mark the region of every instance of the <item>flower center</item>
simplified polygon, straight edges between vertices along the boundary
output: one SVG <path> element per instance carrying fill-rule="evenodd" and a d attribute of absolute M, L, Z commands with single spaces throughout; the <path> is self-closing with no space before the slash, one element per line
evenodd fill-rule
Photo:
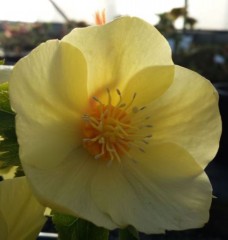
<path fill-rule="evenodd" d="M 117 93 L 120 99 L 118 104 L 114 106 L 112 105 L 112 101 L 109 89 L 107 89 L 108 97 L 108 104 L 104 104 L 96 97 L 92 98 L 94 102 L 89 108 L 87 113 L 83 115 L 83 123 L 82 127 L 83 131 L 83 144 L 85 148 L 96 159 L 108 160 L 106 161 L 111 162 L 114 160 L 121 162 L 121 157 L 128 155 L 129 157 L 129 151 L 132 146 L 136 147 L 142 152 L 144 151 L 139 142 L 147 144 L 152 135 L 146 135 L 148 136 L 138 138 L 138 133 L 142 126 L 134 122 L 134 114 L 143 109 L 136 110 L 136 108 L 131 108 L 136 95 L 134 93 L 132 100 L 127 104 L 123 103 L 120 91 L 117 89 Z M 149 124 L 143 127 L 151 127 Z M 130 108 L 133 111 L 129 111 Z"/>

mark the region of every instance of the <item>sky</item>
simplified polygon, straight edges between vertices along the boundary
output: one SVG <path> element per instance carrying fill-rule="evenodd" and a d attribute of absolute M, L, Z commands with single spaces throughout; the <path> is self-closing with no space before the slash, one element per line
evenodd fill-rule
<path fill-rule="evenodd" d="M 95 11 L 99 10 L 106 9 L 108 22 L 118 15 L 123 15 L 138 16 L 151 23 L 156 25 L 158 18 L 156 14 L 168 11 L 175 7 L 184 7 L 184 0 L 54 0 L 57 5 L 61 8 L 70 19 L 75 20 L 84 20 L 91 24 L 94 22 L 94 17 Z M 63 22 L 64 20 L 54 8 L 48 0 L 0 0 L 0 20 L 23 21 L 29 22 L 38 21 L 50 21 Z M 228 30 L 228 0 L 188 0 L 189 4 L 189 15 L 199 20 L 195 28 L 200 29 L 223 30 Z M 179 20 L 179 28 L 183 23 Z"/>

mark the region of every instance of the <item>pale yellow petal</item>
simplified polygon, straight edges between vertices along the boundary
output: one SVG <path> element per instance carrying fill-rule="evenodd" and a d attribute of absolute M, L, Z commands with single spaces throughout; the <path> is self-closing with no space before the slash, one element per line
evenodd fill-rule
<path fill-rule="evenodd" d="M 20 146 L 19 153 L 22 164 L 28 163 L 35 167 L 47 169 L 52 168 L 65 161 L 71 153 L 81 145 L 81 134 L 79 126 L 80 119 L 75 118 L 75 121 L 68 122 L 66 121 L 55 119 L 49 120 L 49 122 L 42 124 L 27 120 L 20 115 L 18 115 L 16 119 L 16 128 L 18 137 L 18 141 Z"/>
<path fill-rule="evenodd" d="M 119 227 L 125 227 L 132 224 L 138 230 L 147 233 L 162 233 L 166 230 L 181 230 L 202 227 L 208 220 L 212 195 L 211 190 L 211 186 L 207 177 L 203 171 L 194 160 L 186 151 L 174 144 L 164 144 L 162 145 L 152 146 L 148 147 L 146 153 L 139 154 L 136 151 L 134 155 L 135 161 L 126 158 L 121 165 L 112 164 L 109 168 L 106 165 L 99 169 L 94 179 L 92 187 L 92 196 L 101 210 L 108 214 Z"/>
<path fill-rule="evenodd" d="M 5 179 L 10 179 L 14 178 L 17 170 L 18 166 L 11 166 L 6 168 L 0 169 L 0 176 L 1 176 Z M 1 164 L 1 160 L 0 162 Z"/>
<path fill-rule="evenodd" d="M 215 89 L 210 82 L 198 74 L 182 67 L 176 66 L 175 71 L 175 78 L 173 83 L 166 93 L 149 106 L 148 108 L 151 118 L 150 122 L 153 126 L 152 133 L 152 140 L 156 142 L 174 142 L 180 145 L 187 150 L 202 167 L 206 167 L 209 161 L 211 161 L 217 152 L 221 133 L 221 122 L 218 105 L 218 95 Z"/>
<path fill-rule="evenodd" d="M 8 240 L 8 234 L 9 236 L 8 231 L 8 227 L 5 221 L 4 217 L 1 212 L 0 210 L 0 231 L 2 240 Z"/>
<path fill-rule="evenodd" d="M 146 68 L 136 74 L 132 77 L 123 91 L 122 96 L 123 94 L 123 102 L 127 103 L 131 101 L 133 95 L 136 94 L 136 96 L 133 102 L 132 107 L 143 107 L 150 103 L 164 93 L 172 83 L 174 75 L 174 66 L 172 65 L 170 66 L 155 66 Z"/>
<path fill-rule="evenodd" d="M 10 180 L 6 180 L 0 183 L 0 211 L 1 223 L 0 227 L 1 231 L 1 240 L 10 240 L 14 239 L 23 240 L 35 240 L 37 237 L 46 220 L 43 214 L 45 209 L 42 205 L 40 205 L 36 199 L 32 194 L 28 185 L 27 181 L 25 177 L 21 177 L 13 179 Z"/>
<path fill-rule="evenodd" d="M 37 123 L 48 121 L 49 119 L 64 118 L 68 119 L 77 116 L 82 110 L 85 107 L 87 99 L 87 80 L 86 63 L 82 54 L 79 50 L 69 44 L 61 42 L 57 40 L 53 40 L 42 44 L 36 48 L 27 56 L 19 61 L 14 67 L 9 86 L 10 92 L 10 98 L 13 109 L 18 113 L 29 119 L 35 119 Z"/>
<path fill-rule="evenodd" d="M 123 17 L 101 26 L 94 26 L 81 29 L 76 29 L 62 39 L 67 42 L 68 42 L 81 50 L 85 56 L 88 67 L 88 90 L 90 94 L 94 94 L 106 88 L 118 88 L 121 90 L 131 77 L 144 68 L 155 65 L 172 65 L 171 50 L 165 38 L 151 25 L 138 18 Z"/>
<path fill-rule="evenodd" d="M 87 102 L 86 73 L 86 64 L 83 56 L 79 50 L 68 44 L 57 41 L 50 41 L 41 45 L 37 48 L 29 55 L 17 63 L 14 69 L 10 83 L 10 96 L 12 107 L 17 112 L 16 123 L 16 127 L 20 149 L 20 155 L 22 162 L 30 162 L 31 165 L 43 167 L 52 167 L 58 164 L 72 150 L 81 144 L 80 131 L 79 125 L 81 121 L 81 116 Z"/>
<path fill-rule="evenodd" d="M 56 211 L 68 214 L 88 220 L 99 226 L 102 226 L 108 229 L 114 229 L 116 226 L 111 219 L 108 214 L 102 212 L 95 203 L 91 195 L 91 184 L 96 173 L 99 163 L 94 159 L 83 149 L 78 149 L 70 154 L 68 158 L 57 167 L 47 170 L 41 170 L 33 167 L 27 164 L 24 164 L 24 169 L 35 193 L 42 203 L 47 206 Z"/>

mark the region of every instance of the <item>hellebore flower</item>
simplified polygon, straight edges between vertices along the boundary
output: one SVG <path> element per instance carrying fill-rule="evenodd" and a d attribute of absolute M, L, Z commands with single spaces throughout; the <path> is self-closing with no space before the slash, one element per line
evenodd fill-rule
<path fill-rule="evenodd" d="M 7 240 L 18 239 L 29 240 L 36 239 L 40 231 L 46 220 L 44 214 L 45 208 L 40 204 L 38 202 L 30 190 L 27 181 L 25 177 L 18 178 L 7 180 L 0 182 L 0 232 L 1 240 Z"/>
<path fill-rule="evenodd" d="M 167 230 L 177 230 L 201 227 L 208 221 L 212 192 L 210 183 L 203 170 L 217 152 L 221 128 L 217 93 L 209 81 L 194 72 L 173 64 L 170 49 L 167 42 L 155 28 L 142 20 L 135 18 L 124 17 L 102 26 L 95 26 L 74 30 L 60 41 L 54 40 L 42 44 L 15 65 L 10 83 L 10 94 L 12 106 L 16 113 L 16 127 L 20 149 L 20 156 L 24 169 L 37 197 L 46 205 L 55 210 L 77 216 L 109 229 L 120 228 L 132 225 L 138 230 L 147 233 L 161 233 Z"/>
<path fill-rule="evenodd" d="M 14 167 L 8 167 L 1 169 L 0 170 L 0 176 L 4 179 L 10 179 L 14 178 L 18 167 L 16 166 L 12 166 Z M 2 163 L 0 159 L 0 167 Z M 1 145 L 1 141 L 0 143 Z"/>

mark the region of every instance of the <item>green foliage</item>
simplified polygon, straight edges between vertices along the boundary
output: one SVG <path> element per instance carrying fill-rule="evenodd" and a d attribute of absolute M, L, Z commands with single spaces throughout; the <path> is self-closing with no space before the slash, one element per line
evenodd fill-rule
<path fill-rule="evenodd" d="M 59 234 L 59 239 L 62 240 L 92 240 L 90 239 L 97 240 L 108 240 L 109 236 L 109 231 L 103 228 L 95 226 L 95 225 L 85 220 L 84 220 L 67 215 L 62 214 L 58 213 L 54 213 L 52 219 Z"/>
<path fill-rule="evenodd" d="M 5 61 L 4 59 L 0 59 L 0 65 L 3 65 Z"/>
<path fill-rule="evenodd" d="M 17 137 L 15 131 L 15 115 L 10 106 L 8 90 L 8 83 L 5 83 L 0 85 L 0 140 L 0 168 L 6 168 L 12 166 L 20 166 L 19 153 L 18 155 L 19 147 L 17 141 Z M 20 170 L 21 172 L 21 168 L 19 168 Z"/>
<path fill-rule="evenodd" d="M 8 84 L 7 82 L 5 83 L 0 84 L 0 111 L 2 111 L 13 114 L 15 113 L 11 110 L 9 99 L 8 88 Z"/>
<path fill-rule="evenodd" d="M 119 240 L 140 240 L 139 234 L 137 230 L 134 227 L 130 226 L 130 227 L 125 228 L 127 229 L 120 229 L 119 232 Z"/>

